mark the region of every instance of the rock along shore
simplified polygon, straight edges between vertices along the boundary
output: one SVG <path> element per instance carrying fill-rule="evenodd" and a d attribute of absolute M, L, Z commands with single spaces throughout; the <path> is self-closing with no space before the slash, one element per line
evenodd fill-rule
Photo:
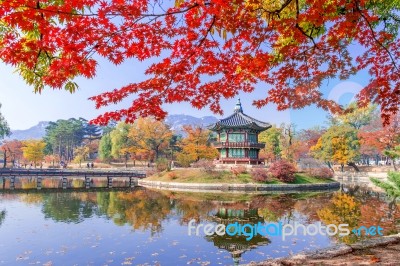
<path fill-rule="evenodd" d="M 309 252 L 300 253 L 286 258 L 271 259 L 260 262 L 254 262 L 245 265 L 249 266 L 263 266 L 300 265 L 368 265 L 372 264 L 379 265 L 398 265 L 400 255 L 398 251 L 400 242 L 400 234 L 395 234 L 361 241 L 354 244 L 338 244 L 334 246 Z M 390 250 L 395 250 L 395 257 L 393 254 L 389 254 Z M 386 250 L 388 254 L 384 254 Z"/>

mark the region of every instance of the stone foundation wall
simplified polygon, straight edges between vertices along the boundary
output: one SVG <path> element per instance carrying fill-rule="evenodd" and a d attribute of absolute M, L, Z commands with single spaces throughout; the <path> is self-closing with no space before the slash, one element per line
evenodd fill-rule
<path fill-rule="evenodd" d="M 161 189 L 170 189 L 206 191 L 244 191 L 253 192 L 257 191 L 264 192 L 269 191 L 296 192 L 311 191 L 328 190 L 336 190 L 340 188 L 340 183 L 338 182 L 325 183 L 309 184 L 238 184 L 216 183 L 212 184 L 202 183 L 182 183 L 172 182 L 150 181 L 141 179 L 137 181 L 139 186 L 150 187 Z"/>

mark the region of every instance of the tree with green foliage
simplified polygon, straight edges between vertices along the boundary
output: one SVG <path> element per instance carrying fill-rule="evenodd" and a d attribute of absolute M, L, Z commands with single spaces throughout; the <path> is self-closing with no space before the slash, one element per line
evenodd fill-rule
<path fill-rule="evenodd" d="M 44 138 L 43 138 L 46 143 L 46 154 L 51 154 L 58 155 L 61 160 L 70 161 L 74 158 L 74 149 L 82 144 L 82 142 L 85 136 L 85 131 L 83 121 L 79 119 L 71 118 L 67 120 L 58 120 L 55 122 L 50 122 L 46 129 L 46 134 Z"/>
<path fill-rule="evenodd" d="M 332 169 L 332 163 L 337 163 L 341 165 L 341 170 L 344 171 L 344 165 L 346 164 L 353 167 L 356 171 L 360 171 L 354 162 L 359 158 L 359 149 L 360 145 L 359 140 L 357 136 L 357 131 L 353 128 L 347 125 L 336 125 L 330 127 L 318 140 L 317 144 L 311 147 L 311 152 L 313 157 L 319 160 L 323 161 L 327 163 L 328 167 Z"/>
<path fill-rule="evenodd" d="M 109 133 L 102 136 L 102 137 L 99 144 L 99 156 L 101 160 L 108 162 L 110 162 L 112 158 L 112 141 Z"/>
<path fill-rule="evenodd" d="M 396 159 L 400 158 L 400 145 L 399 145 L 390 150 L 385 150 L 384 153 L 387 157 L 391 159 L 394 169 L 394 171 L 397 171 L 396 163 Z"/>
<path fill-rule="evenodd" d="M 0 142 L 4 137 L 5 137 L 9 136 L 11 133 L 9 126 L 3 115 L 2 114 L 0 110 Z M 0 104 L 0 108 L 1 110 L 1 102 Z"/>
<path fill-rule="evenodd" d="M 118 159 L 123 156 L 124 160 L 126 169 L 127 167 L 127 163 L 130 157 L 135 154 L 136 150 L 138 148 L 133 139 L 128 136 L 132 126 L 128 124 L 121 122 L 117 124 L 115 129 L 110 132 L 110 134 L 112 145 L 111 154 L 113 158 Z"/>
<path fill-rule="evenodd" d="M 98 126 L 90 123 L 85 119 L 80 117 L 79 119 L 82 123 L 83 129 L 83 137 L 81 145 L 87 146 L 90 147 L 92 146 L 92 143 L 94 143 L 101 138 L 102 132 L 101 128 Z M 93 149 L 89 149 L 88 158 L 89 159 L 93 158 Z M 97 149 L 94 150 L 97 151 Z"/>
<path fill-rule="evenodd" d="M 258 137 L 259 142 L 264 143 L 265 143 L 265 148 L 261 150 L 261 156 L 272 161 L 274 161 L 280 158 L 282 149 L 281 148 L 281 138 L 282 132 L 280 128 L 278 128 L 274 125 L 269 129 L 260 133 Z"/>
<path fill-rule="evenodd" d="M 381 188 L 385 191 L 387 195 L 393 199 L 393 203 L 399 196 L 400 198 L 400 172 L 389 172 L 388 174 L 387 181 L 383 181 L 376 178 L 370 178 L 371 181 L 377 186 Z"/>
<path fill-rule="evenodd" d="M 348 105 L 343 114 L 337 115 L 329 115 L 328 119 L 331 125 L 348 125 L 352 127 L 357 130 L 366 125 L 370 123 L 376 111 L 377 107 L 375 104 L 371 104 L 365 107 L 358 107 L 356 103 L 353 102 Z"/>

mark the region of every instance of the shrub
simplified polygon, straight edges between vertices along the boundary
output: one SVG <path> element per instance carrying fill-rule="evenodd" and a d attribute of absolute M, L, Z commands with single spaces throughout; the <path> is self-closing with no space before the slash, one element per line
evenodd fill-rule
<path fill-rule="evenodd" d="M 240 174 L 244 174 L 247 173 L 247 168 L 244 166 L 238 166 L 234 167 L 231 167 L 231 171 L 234 176 L 236 177 Z"/>
<path fill-rule="evenodd" d="M 313 177 L 322 178 L 326 179 L 333 178 L 334 174 L 333 174 L 332 170 L 327 167 L 322 167 L 324 168 L 311 168 L 307 170 L 307 174 L 308 174 Z"/>
<path fill-rule="evenodd" d="M 177 175 L 175 172 L 169 172 L 168 175 L 168 179 L 173 180 L 177 179 L 178 176 Z"/>
<path fill-rule="evenodd" d="M 215 165 L 212 161 L 204 159 L 200 159 L 199 161 L 192 164 L 192 167 L 199 168 L 203 169 L 205 172 L 210 173 L 215 169 Z"/>
<path fill-rule="evenodd" d="M 165 158 L 161 158 L 157 159 L 156 163 L 156 167 L 157 171 L 161 172 L 167 170 L 169 170 L 169 161 Z"/>
<path fill-rule="evenodd" d="M 176 156 L 177 161 L 180 166 L 185 167 L 190 167 L 190 165 L 193 161 L 191 157 L 184 153 L 178 153 Z"/>
<path fill-rule="evenodd" d="M 256 168 L 251 171 L 251 173 L 252 179 L 257 182 L 264 182 L 268 181 L 269 177 L 269 174 L 267 170 L 262 168 Z"/>
<path fill-rule="evenodd" d="M 272 176 L 278 179 L 283 182 L 293 182 L 295 179 L 295 175 L 296 170 L 295 166 L 291 163 L 282 159 L 271 164 L 269 170 Z"/>

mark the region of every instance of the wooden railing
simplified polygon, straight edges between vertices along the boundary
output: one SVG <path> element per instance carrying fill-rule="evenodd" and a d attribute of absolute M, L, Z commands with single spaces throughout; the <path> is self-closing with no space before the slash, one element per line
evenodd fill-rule
<path fill-rule="evenodd" d="M 256 148 L 261 149 L 265 147 L 265 144 L 263 143 L 245 142 L 216 142 L 212 145 L 217 148 Z"/>
<path fill-rule="evenodd" d="M 124 170 L 118 171 L 94 170 L 77 170 L 67 169 L 69 170 L 62 169 L 58 170 L 54 169 L 0 169 L 0 176 L 91 176 L 120 177 L 130 177 L 145 178 L 146 176 L 145 172 Z"/>
<path fill-rule="evenodd" d="M 221 161 L 232 161 L 232 162 L 236 161 L 240 162 L 241 161 L 251 161 L 264 162 L 264 160 L 263 159 L 255 158 L 247 158 L 243 157 L 239 158 L 231 157 L 222 157 L 218 159 Z"/>

